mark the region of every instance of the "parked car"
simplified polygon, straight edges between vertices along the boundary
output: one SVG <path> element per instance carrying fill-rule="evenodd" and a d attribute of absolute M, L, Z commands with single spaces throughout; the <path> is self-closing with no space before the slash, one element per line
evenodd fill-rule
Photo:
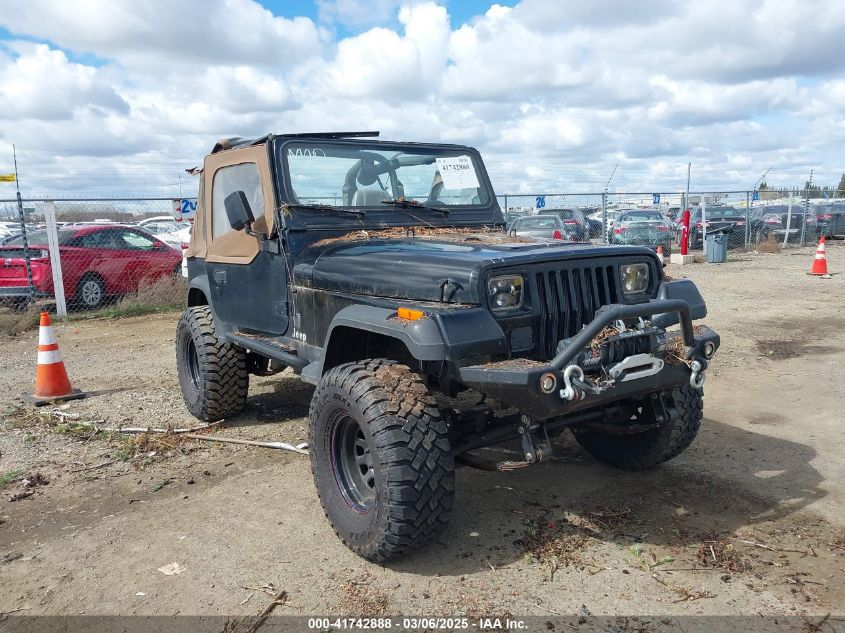
<path fill-rule="evenodd" d="M 817 226 L 817 235 L 832 238 L 838 236 L 845 236 L 845 202 L 833 202 L 829 203 L 820 204 L 815 207 L 815 215 Z"/>
<path fill-rule="evenodd" d="M 556 215 L 562 219 L 572 233 L 574 233 L 578 241 L 588 241 L 589 237 L 589 231 L 586 219 L 582 212 L 578 209 L 547 209 L 545 208 L 538 211 L 538 215 Z"/>
<path fill-rule="evenodd" d="M 706 232 L 721 231 L 728 233 L 728 247 L 744 246 L 747 219 L 745 211 L 729 206 L 707 206 L 705 210 L 706 220 L 706 227 L 702 227 L 702 211 L 700 207 L 691 208 L 689 244 L 689 249 L 701 249 L 703 245 L 703 237 Z M 752 215 L 750 233 L 752 239 L 759 227 L 760 221 L 753 218 Z M 676 227 L 676 242 L 680 244 L 682 224 L 682 218 Z"/>
<path fill-rule="evenodd" d="M 602 238 L 602 223 L 600 219 L 595 219 L 591 216 L 587 216 L 586 218 L 588 225 L 588 230 L 589 238 L 591 239 Z"/>
<path fill-rule="evenodd" d="M 158 239 L 179 250 L 187 249 L 190 239 L 190 235 L 191 223 L 186 221 L 177 221 L 168 216 L 159 216 L 147 219 L 138 223 L 138 227 L 157 237 Z"/>
<path fill-rule="evenodd" d="M 579 241 L 571 225 L 566 224 L 564 219 L 556 215 L 536 215 L 517 218 L 512 221 L 507 229 L 509 234 L 538 241 L 558 240 Z"/>
<path fill-rule="evenodd" d="M 672 233 L 669 224 L 660 212 L 655 210 L 645 210 L 641 211 L 629 211 L 620 214 L 616 219 L 609 237 L 609 243 L 614 244 L 638 245 L 647 246 L 655 250 L 658 246 L 662 247 L 665 256 L 670 255 Z"/>
<path fill-rule="evenodd" d="M 779 204 L 755 208 L 752 217 L 754 222 L 750 231 L 752 244 L 768 240 L 770 236 L 774 236 L 774 240 L 782 242 L 786 237 L 787 242 L 799 243 L 803 235 L 804 242 L 811 242 L 817 239 L 817 223 L 816 212 L 813 208 L 806 215 L 803 204 L 794 204 L 790 212 L 788 205 Z"/>
<path fill-rule="evenodd" d="M 622 210 L 616 209 L 608 209 L 606 212 L 606 224 L 605 231 L 608 241 L 613 226 L 616 219 L 622 213 L 629 210 L 634 211 L 635 209 Z M 601 221 L 601 211 L 596 214 L 592 214 L 594 218 Z"/>
<path fill-rule="evenodd" d="M 97 308 L 110 296 L 117 296 L 136 291 L 140 281 L 181 274 L 182 254 L 138 228 L 118 225 L 98 226 L 87 225 L 61 228 L 57 231 L 65 295 L 69 304 L 87 308 Z M 0 246 L 0 299 L 17 302 L 28 296 L 27 276 L 21 235 Z M 27 235 L 30 251 L 32 275 L 36 296 L 52 296 L 54 291 L 46 231 L 37 231 Z"/>

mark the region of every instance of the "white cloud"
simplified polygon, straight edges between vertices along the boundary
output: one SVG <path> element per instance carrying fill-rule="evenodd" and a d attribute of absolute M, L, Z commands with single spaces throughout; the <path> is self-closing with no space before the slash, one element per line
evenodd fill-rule
<path fill-rule="evenodd" d="M 318 19 L 277 17 L 251 0 L 183 0 L 167 3 L 150 0 L 82 0 L 72 3 L 0 0 L 0 24 L 18 39 L 0 43 L 0 156 L 14 139 L 25 163 L 40 165 L 31 181 L 36 189 L 171 191 L 181 168 L 197 164 L 218 137 L 294 131 L 381 129 L 385 138 L 458 142 L 477 146 L 483 151 L 498 191 L 600 190 L 618 160 L 614 187 L 677 188 L 685 179 L 686 162 L 693 161 L 697 186 L 745 187 L 771 164 L 770 184 L 803 183 L 811 165 L 822 182 L 839 179 L 845 126 L 845 3 L 831 0 L 716 0 L 709 2 L 670 0 L 636 3 L 524 0 L 515 6 L 481 5 L 477 16 L 452 29 L 447 3 L 415 0 L 318 0 Z M 339 24 L 353 32 L 338 39 Z"/>
<path fill-rule="evenodd" d="M 80 108 L 96 108 L 106 112 L 128 113 L 128 105 L 118 94 L 103 73 L 92 67 L 70 62 L 63 52 L 51 49 L 46 45 L 15 42 L 9 47 L 18 55 L 14 58 L 0 55 L 0 120 L 35 119 L 51 120 L 56 119 L 70 120 Z"/>
<path fill-rule="evenodd" d="M 431 2 L 403 8 L 398 15 L 404 30 L 403 35 L 383 27 L 374 28 L 356 36 L 345 39 L 338 44 L 336 58 L 326 65 L 324 78 L 316 81 L 325 93 L 354 98 L 366 97 L 377 100 L 416 99 L 436 91 L 448 56 L 449 21 L 446 9 Z"/>
<path fill-rule="evenodd" d="M 251 0 L 196 0 L 165 2 L 158 0 L 76 0 L 72 2 L 57 2 L 50 0 L 3 0 L 0 4 L 0 24 L 14 33 L 32 35 L 49 40 L 66 49 L 86 52 L 117 61 L 128 67 L 166 66 L 187 67 L 197 64 L 249 64 L 286 68 L 315 55 L 320 48 L 320 31 L 308 18 L 287 19 L 278 17 Z"/>

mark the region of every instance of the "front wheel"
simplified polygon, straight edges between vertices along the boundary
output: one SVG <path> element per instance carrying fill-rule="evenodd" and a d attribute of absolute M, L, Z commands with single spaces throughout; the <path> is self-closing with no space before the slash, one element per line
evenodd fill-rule
<path fill-rule="evenodd" d="M 447 525 L 454 495 L 454 464 L 446 425 L 433 398 L 422 380 L 407 367 L 385 358 L 346 364 L 331 369 L 324 375 L 314 394 L 309 412 L 311 465 L 317 491 L 326 515 L 339 538 L 353 551 L 367 560 L 382 562 L 405 555 L 433 541 Z"/>
<path fill-rule="evenodd" d="M 685 384 L 674 389 L 665 403 L 670 418 L 658 427 L 639 433 L 627 435 L 619 435 L 588 431 L 573 430 L 578 443 L 598 460 L 621 469 L 636 471 L 648 470 L 679 455 L 690 445 L 697 435 L 703 415 L 703 400 L 702 391 Z M 639 406 L 635 415 L 637 424 L 650 424 L 656 421 L 651 405 L 646 401 Z"/>

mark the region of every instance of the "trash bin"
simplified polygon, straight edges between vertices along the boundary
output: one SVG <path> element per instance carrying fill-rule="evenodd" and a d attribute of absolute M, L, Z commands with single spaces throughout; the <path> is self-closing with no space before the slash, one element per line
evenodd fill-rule
<path fill-rule="evenodd" d="M 728 236 L 727 232 L 719 231 L 715 231 L 706 235 L 705 254 L 707 263 L 721 263 L 725 262 L 727 258 L 728 242 Z"/>

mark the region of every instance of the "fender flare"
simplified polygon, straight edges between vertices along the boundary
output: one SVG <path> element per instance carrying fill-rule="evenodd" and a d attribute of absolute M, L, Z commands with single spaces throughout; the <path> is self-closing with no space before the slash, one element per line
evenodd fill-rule
<path fill-rule="evenodd" d="M 201 274 L 202 275 L 197 275 L 191 278 L 189 284 L 189 291 L 188 295 L 190 295 L 190 290 L 198 289 L 204 294 L 209 305 L 211 306 L 210 286 L 207 275 Z"/>
<path fill-rule="evenodd" d="M 327 331 L 324 346 L 326 352 L 331 343 L 334 329 L 341 326 L 391 337 L 402 342 L 414 358 L 421 361 L 455 361 L 468 358 L 477 358 L 507 353 L 509 349 L 504 332 L 488 310 L 478 307 L 438 311 L 429 313 L 423 318 L 411 322 L 397 318 L 395 309 L 358 304 L 343 308 L 334 317 Z"/>
<path fill-rule="evenodd" d="M 396 317 L 396 311 L 386 308 L 357 304 L 345 307 L 334 316 L 326 334 L 324 349 L 328 350 L 335 329 L 339 327 L 348 327 L 352 329 L 365 331 L 390 337 L 401 341 L 408 349 L 412 356 L 418 360 L 429 361 L 443 360 L 446 356 L 446 344 L 435 319 L 427 317 L 414 321 L 405 321 Z"/>

